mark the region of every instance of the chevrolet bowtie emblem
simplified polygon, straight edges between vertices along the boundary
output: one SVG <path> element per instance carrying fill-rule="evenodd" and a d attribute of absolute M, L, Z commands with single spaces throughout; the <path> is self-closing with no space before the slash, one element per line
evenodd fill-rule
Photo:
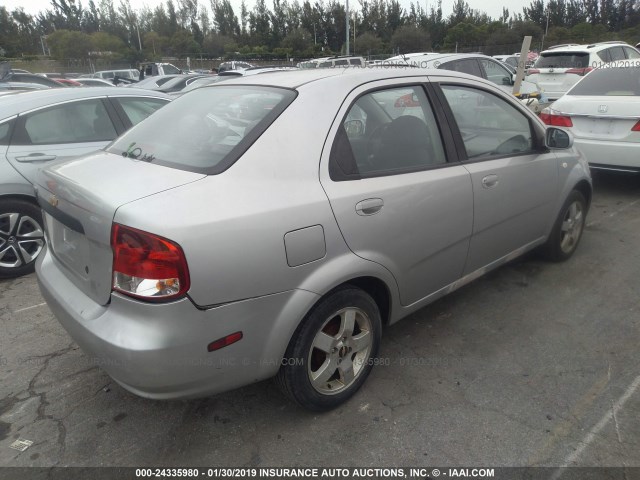
<path fill-rule="evenodd" d="M 56 196 L 52 196 L 49 198 L 49 202 L 53 207 L 57 207 L 59 202 L 58 198 Z"/>

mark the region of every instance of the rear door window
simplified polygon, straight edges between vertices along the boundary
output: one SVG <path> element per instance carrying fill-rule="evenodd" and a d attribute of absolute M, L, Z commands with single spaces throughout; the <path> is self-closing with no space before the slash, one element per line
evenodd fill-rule
<path fill-rule="evenodd" d="M 626 57 L 623 48 L 620 46 L 609 48 L 612 61 L 621 60 L 625 59 Z"/>
<path fill-rule="evenodd" d="M 628 59 L 640 59 L 640 54 L 636 49 L 629 47 L 623 47 Z"/>
<path fill-rule="evenodd" d="M 67 103 L 29 113 L 24 118 L 23 134 L 19 144 L 36 145 L 74 143 L 105 141 L 112 140 L 118 135 L 104 105 L 100 99 L 87 100 Z"/>

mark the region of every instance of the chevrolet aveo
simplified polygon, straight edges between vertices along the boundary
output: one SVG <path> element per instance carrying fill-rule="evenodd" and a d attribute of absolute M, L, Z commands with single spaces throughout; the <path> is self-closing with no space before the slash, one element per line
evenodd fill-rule
<path fill-rule="evenodd" d="M 121 385 L 133 393 L 153 399 L 187 398 L 212 394 L 273 377 L 288 396 L 308 409 L 325 410 L 341 404 L 359 389 L 375 364 L 382 328 L 527 251 L 539 247 L 551 260 L 565 260 L 573 254 L 581 237 L 591 196 L 591 182 L 587 163 L 573 147 L 570 133 L 546 126 L 516 100 L 485 80 L 445 70 L 388 69 L 326 69 L 279 73 L 236 79 L 191 91 L 130 130 L 101 152 L 42 170 L 37 179 L 38 199 L 44 213 L 47 250 L 37 261 L 38 282 L 49 306 L 75 341 Z"/>

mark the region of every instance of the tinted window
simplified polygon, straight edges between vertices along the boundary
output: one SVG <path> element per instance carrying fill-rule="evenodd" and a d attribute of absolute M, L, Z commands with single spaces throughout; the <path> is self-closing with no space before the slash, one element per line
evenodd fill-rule
<path fill-rule="evenodd" d="M 348 64 L 348 60 L 336 60 L 334 63 L 335 66 L 347 66 Z"/>
<path fill-rule="evenodd" d="M 514 154 L 520 154 L 533 151 L 533 140 L 529 120 L 523 113 L 504 100 L 490 93 L 480 90 L 467 87 L 444 85 L 442 89 L 452 111 L 461 133 L 467 153 L 469 159 Z"/>
<path fill-rule="evenodd" d="M 114 99 L 116 101 L 121 105 L 132 125 L 135 125 L 146 118 L 168 102 L 166 100 L 147 98 L 130 98 L 123 97 Z"/>
<path fill-rule="evenodd" d="M 109 147 L 108 151 L 184 170 L 213 174 L 224 171 L 256 140 L 295 97 L 294 91 L 278 88 L 245 86 L 217 86 L 194 90 L 176 102 L 170 103 L 143 122 L 132 128 Z"/>
<path fill-rule="evenodd" d="M 638 75 L 637 68 L 604 68 L 595 70 L 590 73 L 570 90 L 569 95 L 636 96 L 640 95 L 640 76 Z"/>
<path fill-rule="evenodd" d="M 508 57 L 505 61 L 505 62 L 515 68 L 519 67 L 518 66 L 518 58 L 514 56 L 510 57 Z"/>
<path fill-rule="evenodd" d="M 349 62 L 352 65 L 362 65 L 362 63 L 360 59 L 350 59 Z"/>
<path fill-rule="evenodd" d="M 598 57 L 604 62 L 609 63 L 611 60 L 609 49 L 606 49 L 599 52 L 597 52 Z"/>
<path fill-rule="evenodd" d="M 623 47 L 628 59 L 636 59 L 640 58 L 640 53 L 636 50 L 634 48 L 628 47 Z"/>
<path fill-rule="evenodd" d="M 101 100 L 88 100 L 64 104 L 31 113 L 26 116 L 24 126 L 27 137 L 26 143 L 37 144 L 78 143 L 84 142 L 105 141 L 114 139 L 117 135 L 113 125 Z"/>
<path fill-rule="evenodd" d="M 465 59 L 463 60 L 458 60 L 442 64 L 437 68 L 443 69 L 461 72 L 465 73 L 479 77 L 483 76 L 477 61 L 474 59 Z"/>
<path fill-rule="evenodd" d="M 180 73 L 180 69 L 172 65 L 168 64 L 163 66 L 163 70 L 165 74 L 178 74 Z"/>
<path fill-rule="evenodd" d="M 487 79 L 495 84 L 500 85 L 511 85 L 512 79 L 512 75 L 506 68 L 502 66 L 498 63 L 491 60 L 485 59 L 481 59 L 480 64 L 483 68 L 486 74 Z"/>
<path fill-rule="evenodd" d="M 624 51 L 620 45 L 616 47 L 609 48 L 612 61 L 625 59 L 626 58 L 624 52 Z"/>
<path fill-rule="evenodd" d="M 541 54 L 535 64 L 535 68 L 585 68 L 589 66 L 589 53 L 585 52 L 552 52 L 554 51 Z"/>
<path fill-rule="evenodd" d="M 362 175 L 380 175 L 406 172 L 408 170 L 421 170 L 432 166 L 447 163 L 439 131 L 431 107 L 423 90 L 419 87 L 404 87 L 373 92 L 360 97 L 351 108 L 339 130 L 331 152 L 330 169 L 331 177 L 335 180 L 358 178 Z"/>
<path fill-rule="evenodd" d="M 9 143 L 10 135 L 14 121 L 8 121 L 1 124 L 0 125 L 0 145 L 8 145 Z"/>

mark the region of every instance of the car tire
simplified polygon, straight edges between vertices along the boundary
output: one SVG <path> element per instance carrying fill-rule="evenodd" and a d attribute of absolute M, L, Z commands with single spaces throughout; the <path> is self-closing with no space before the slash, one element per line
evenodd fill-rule
<path fill-rule="evenodd" d="M 345 286 L 333 291 L 321 300 L 305 318 L 294 334 L 287 349 L 285 358 L 275 380 L 285 395 L 305 408 L 314 411 L 325 411 L 336 407 L 348 400 L 364 383 L 373 366 L 380 342 L 381 332 L 381 319 L 379 309 L 372 297 L 362 290 L 352 286 Z"/>
<path fill-rule="evenodd" d="M 541 250 L 545 258 L 552 261 L 559 262 L 567 260 L 572 256 L 576 249 L 582 236 L 584 230 L 587 211 L 587 203 L 583 194 L 577 190 L 573 190 L 569 195 L 564 204 L 556 221 L 549 237 Z"/>
<path fill-rule="evenodd" d="M 15 278 L 33 272 L 35 268 L 35 260 L 44 248 L 45 242 L 41 210 L 34 204 L 28 201 L 17 199 L 0 201 L 0 278 Z"/>

